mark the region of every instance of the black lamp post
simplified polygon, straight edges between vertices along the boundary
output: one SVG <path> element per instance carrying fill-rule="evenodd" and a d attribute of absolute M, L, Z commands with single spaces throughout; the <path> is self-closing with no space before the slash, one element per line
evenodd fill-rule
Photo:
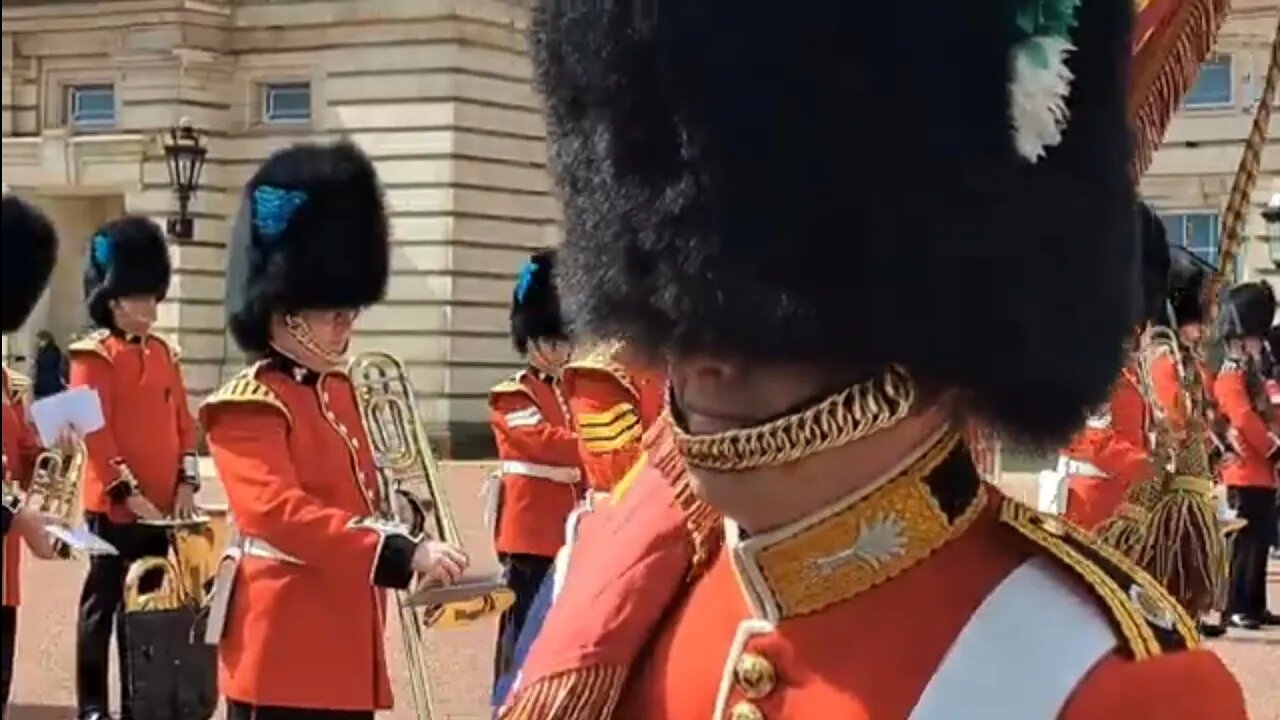
<path fill-rule="evenodd" d="M 196 130 L 189 119 L 184 116 L 168 133 L 164 140 L 164 150 L 170 182 L 178 201 L 178 215 L 168 220 L 167 227 L 168 234 L 176 240 L 189 240 L 193 238 L 193 219 L 189 216 L 190 203 L 197 191 L 207 152 L 202 133 Z"/>
<path fill-rule="evenodd" d="M 1273 266 L 1280 268 L 1280 193 L 1274 193 L 1261 213 L 1266 223 L 1266 236 L 1269 254 Z"/>

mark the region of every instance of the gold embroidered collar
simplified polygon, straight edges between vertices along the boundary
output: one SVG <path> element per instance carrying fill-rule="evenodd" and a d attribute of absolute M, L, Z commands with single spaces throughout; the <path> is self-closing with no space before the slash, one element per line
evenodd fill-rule
<path fill-rule="evenodd" d="M 733 521 L 726 522 L 726 542 L 741 586 L 756 616 L 771 622 L 816 612 L 866 591 L 909 569 L 968 528 L 985 502 L 986 492 L 960 435 L 952 427 L 942 431 L 880 483 L 874 483 L 823 510 L 778 530 L 744 539 Z"/>

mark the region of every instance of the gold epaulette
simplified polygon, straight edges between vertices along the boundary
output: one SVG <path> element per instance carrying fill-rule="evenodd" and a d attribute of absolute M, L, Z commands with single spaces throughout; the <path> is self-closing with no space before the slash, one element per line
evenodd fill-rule
<path fill-rule="evenodd" d="M 108 330 L 100 329 L 92 332 L 70 343 L 68 347 L 68 352 L 72 354 L 79 353 L 90 353 L 95 354 L 109 361 L 110 357 L 103 343 L 103 342 L 110 334 Z"/>
<path fill-rule="evenodd" d="M 255 376 L 264 367 L 264 363 L 259 362 L 244 369 L 204 400 L 199 407 L 202 417 L 206 408 L 228 404 L 256 404 L 269 406 L 277 410 L 291 423 L 291 414 L 275 392 Z"/>
<path fill-rule="evenodd" d="M 566 374 L 574 371 L 601 372 L 609 375 L 617 380 L 634 397 L 638 398 L 639 394 L 631 375 L 625 366 L 616 358 L 620 349 L 620 345 L 613 343 L 601 346 L 583 356 L 568 363 L 565 369 Z"/>
<path fill-rule="evenodd" d="M 1000 510 L 1000 520 L 1059 561 L 1082 580 L 1102 603 L 1121 641 L 1122 648 L 1132 659 L 1140 661 L 1164 654 L 1193 648 L 1199 646 L 1200 636 L 1195 622 L 1162 586 L 1119 552 L 1095 540 L 1084 531 L 1059 517 L 1039 512 L 1011 498 L 1003 498 Z"/>
<path fill-rule="evenodd" d="M 159 334 L 152 334 L 148 337 L 155 338 L 167 351 L 172 362 L 176 363 L 180 361 L 181 357 L 181 350 L 179 346 L 168 338 Z"/>
<path fill-rule="evenodd" d="M 21 373 L 12 370 L 6 367 L 3 371 L 7 377 L 8 389 L 8 394 L 6 401 L 16 404 L 24 403 L 28 398 L 33 386 L 33 382 L 31 378 Z"/>
<path fill-rule="evenodd" d="M 532 393 L 521 381 L 524 371 L 521 371 L 512 376 L 505 379 L 492 387 L 489 392 L 491 398 L 503 395 L 519 394 L 527 397 L 531 400 L 536 401 Z"/>

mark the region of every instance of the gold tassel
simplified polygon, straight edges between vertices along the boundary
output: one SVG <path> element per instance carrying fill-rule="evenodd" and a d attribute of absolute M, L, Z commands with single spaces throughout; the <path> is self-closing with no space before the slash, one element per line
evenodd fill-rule
<path fill-rule="evenodd" d="M 579 719 L 606 720 L 612 716 L 621 697 L 627 673 L 625 667 L 609 666 L 589 666 L 555 674 L 524 688 L 518 689 L 512 703 L 497 713 L 500 720 L 575 720 Z"/>
<path fill-rule="evenodd" d="M 1095 532 L 1097 539 L 1119 552 L 1129 560 L 1137 562 L 1145 542 L 1152 511 L 1159 501 L 1161 492 L 1161 484 L 1158 477 L 1152 477 L 1130 487 L 1116 513 L 1101 524 Z"/>
<path fill-rule="evenodd" d="M 1218 604 L 1224 590 L 1226 543 L 1216 515 L 1216 508 L 1211 495 L 1212 485 L 1206 478 L 1179 476 L 1173 479 L 1168 489 L 1153 510 L 1143 546 L 1138 558 L 1139 565 L 1161 583 L 1192 617 L 1198 617 Z"/>

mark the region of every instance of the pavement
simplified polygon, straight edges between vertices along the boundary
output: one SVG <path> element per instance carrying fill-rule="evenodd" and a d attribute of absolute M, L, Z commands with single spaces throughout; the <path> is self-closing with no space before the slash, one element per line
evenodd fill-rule
<path fill-rule="evenodd" d="M 24 603 L 20 611 L 17 663 L 12 703 L 5 717 L 9 720 L 74 720 L 74 623 L 76 603 L 85 568 L 81 562 L 45 563 L 28 559 L 24 566 Z M 480 720 L 489 718 L 487 695 L 496 622 L 491 619 L 464 630 L 428 631 L 428 663 L 434 710 L 431 720 Z M 1252 633 L 1236 631 L 1208 644 L 1237 675 L 1245 691 L 1253 720 L 1280 720 L 1280 627 Z M 446 463 L 442 472 L 444 488 L 454 507 L 462 537 L 472 547 L 479 547 L 484 535 L 478 491 L 489 466 L 482 463 Z M 399 709 L 381 715 L 379 720 L 417 720 L 410 706 L 409 675 L 405 667 L 398 624 L 392 616 L 388 624 L 388 646 Z M 1033 481 L 1032 475 L 1010 474 L 1001 482 L 1011 494 L 1027 497 Z M 1271 607 L 1280 611 L 1280 563 L 1273 563 L 1269 573 Z M 206 482 L 201 501 L 214 507 L 224 502 L 216 482 Z"/>

